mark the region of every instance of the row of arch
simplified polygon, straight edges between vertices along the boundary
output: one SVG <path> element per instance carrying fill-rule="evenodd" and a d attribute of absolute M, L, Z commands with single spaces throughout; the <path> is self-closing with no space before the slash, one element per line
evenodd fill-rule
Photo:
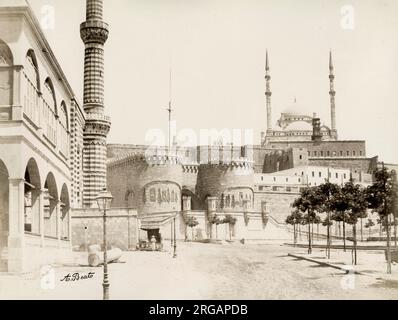
<path fill-rule="evenodd" d="M 53 83 L 50 77 L 45 78 L 43 89 L 42 89 L 41 85 L 39 69 L 37 59 L 33 49 L 29 49 L 26 55 L 26 62 L 27 62 L 25 67 L 27 75 L 35 87 L 38 94 L 42 93 L 46 101 L 51 102 L 50 107 L 53 108 L 55 114 L 61 118 L 62 114 L 65 113 L 65 124 L 67 128 L 69 127 L 68 120 L 67 110 L 65 101 L 60 102 L 61 110 L 60 114 L 58 110 L 57 100 Z"/>
<path fill-rule="evenodd" d="M 23 211 L 24 219 L 24 229 L 25 233 L 57 239 L 59 238 L 65 240 L 70 239 L 70 200 L 68 186 L 64 184 L 59 189 L 54 175 L 51 171 L 47 175 L 45 181 L 41 181 L 39 168 L 34 158 L 31 158 L 28 162 L 24 174 L 24 182 L 23 195 L 24 203 Z M 8 235 L 10 227 L 9 223 L 9 202 L 15 198 L 10 197 L 9 178 L 9 172 L 4 162 L 0 159 L 0 233 L 3 237 Z"/>
<path fill-rule="evenodd" d="M 54 174 L 51 172 L 48 173 L 44 183 L 40 179 L 39 169 L 35 160 L 31 158 L 27 165 L 25 173 L 25 186 L 24 190 L 25 208 L 25 232 L 36 234 L 44 233 L 44 236 L 55 238 L 59 237 L 65 240 L 69 239 L 69 217 L 70 205 L 69 192 L 65 183 L 59 191 Z M 40 226 L 40 216 L 44 214 L 44 226 Z M 43 206 L 39 205 L 39 198 L 42 193 Z M 58 217 L 60 220 L 59 224 L 57 221 Z"/>

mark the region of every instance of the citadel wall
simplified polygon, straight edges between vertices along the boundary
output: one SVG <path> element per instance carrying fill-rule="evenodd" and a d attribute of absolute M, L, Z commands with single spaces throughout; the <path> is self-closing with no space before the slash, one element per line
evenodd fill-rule
<path fill-rule="evenodd" d="M 113 161 L 108 164 L 108 189 L 114 196 L 113 207 L 123 207 L 136 209 L 139 213 L 181 211 L 181 205 L 182 175 L 183 172 L 181 163 L 178 157 L 169 156 L 147 157 L 140 155 L 133 155 L 122 159 Z"/>

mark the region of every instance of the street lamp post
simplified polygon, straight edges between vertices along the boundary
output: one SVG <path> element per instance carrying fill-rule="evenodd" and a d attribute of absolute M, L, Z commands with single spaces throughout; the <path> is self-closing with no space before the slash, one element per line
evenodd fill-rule
<path fill-rule="evenodd" d="M 108 279 L 108 275 L 107 252 L 107 245 L 106 222 L 106 212 L 109 208 L 113 199 L 113 198 L 110 192 L 106 191 L 106 189 L 102 189 L 104 190 L 100 192 L 96 198 L 97 203 L 100 210 L 103 211 L 103 234 L 104 256 L 104 264 L 103 291 L 103 300 L 109 300 L 109 287 L 110 285 Z"/>
<path fill-rule="evenodd" d="M 174 217 L 174 234 L 173 232 L 174 236 L 173 234 L 174 238 L 174 249 L 173 258 L 177 258 L 177 254 L 176 249 L 177 251 L 176 238 L 176 217 Z"/>

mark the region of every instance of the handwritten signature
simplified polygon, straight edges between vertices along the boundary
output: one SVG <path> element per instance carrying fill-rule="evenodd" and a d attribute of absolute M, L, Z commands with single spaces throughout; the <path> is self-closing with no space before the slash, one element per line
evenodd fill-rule
<path fill-rule="evenodd" d="M 85 280 L 91 279 L 94 277 L 95 273 L 96 272 L 89 272 L 88 274 L 80 275 L 80 273 L 76 273 L 70 274 L 70 273 L 64 277 L 64 278 L 59 281 L 63 282 L 63 281 L 65 282 Z"/>

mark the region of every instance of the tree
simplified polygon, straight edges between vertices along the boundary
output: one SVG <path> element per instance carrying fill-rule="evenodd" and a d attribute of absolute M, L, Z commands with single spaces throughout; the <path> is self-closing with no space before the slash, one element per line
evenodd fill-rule
<path fill-rule="evenodd" d="M 316 215 L 316 211 L 320 205 L 319 201 L 321 200 L 317 196 L 317 192 L 312 188 L 305 188 L 301 190 L 300 195 L 294 202 L 292 206 L 300 212 L 305 213 L 302 220 L 302 224 L 308 224 L 308 254 L 312 254 L 312 244 L 311 229 L 311 225 L 313 222 Z"/>
<path fill-rule="evenodd" d="M 333 225 L 331 217 L 331 213 L 333 209 L 333 197 L 338 194 L 340 190 L 338 185 L 330 183 L 328 180 L 327 182 L 317 187 L 317 192 L 319 197 L 321 201 L 321 204 L 317 210 L 321 213 L 326 213 L 327 216 L 322 224 L 327 227 L 327 236 L 326 253 L 328 258 L 330 259 L 331 235 L 331 226 Z"/>
<path fill-rule="evenodd" d="M 196 217 L 194 216 L 189 216 L 188 218 L 187 216 L 186 223 L 187 227 L 191 228 L 192 236 L 192 242 L 194 239 L 194 230 L 193 228 L 197 226 L 198 224 L 199 226 L 199 222 L 198 222 Z"/>
<path fill-rule="evenodd" d="M 302 215 L 299 210 L 295 209 L 285 220 L 286 224 L 293 225 L 294 245 L 295 247 L 297 243 L 297 232 L 298 234 L 297 226 L 301 223 L 302 217 Z"/>
<path fill-rule="evenodd" d="M 347 203 L 348 216 L 349 218 L 347 222 L 352 225 L 353 231 L 353 238 L 354 242 L 353 251 L 353 264 L 357 266 L 357 228 L 358 220 L 365 215 L 368 207 L 367 196 L 366 191 L 363 187 L 358 184 L 354 184 L 352 180 L 343 185 L 342 192 Z"/>
<path fill-rule="evenodd" d="M 333 224 L 333 220 L 331 218 L 327 217 L 322 221 L 322 225 L 327 228 L 327 237 L 329 240 L 326 247 L 327 247 L 328 253 L 328 259 L 330 259 L 330 247 L 332 243 L 332 240 L 330 234 L 330 228 Z"/>
<path fill-rule="evenodd" d="M 346 238 L 345 225 L 349 217 L 347 213 L 348 209 L 348 203 L 342 188 L 338 187 L 335 191 L 333 195 L 330 200 L 330 209 L 335 212 L 331 215 L 331 219 L 338 222 L 342 222 L 343 224 L 343 243 L 344 251 L 346 251 Z"/>
<path fill-rule="evenodd" d="M 313 221 L 313 225 L 314 223 L 317 227 L 317 241 L 319 241 L 319 226 L 322 222 L 322 219 L 317 215 L 316 214 Z"/>
<path fill-rule="evenodd" d="M 368 222 L 363 226 L 368 229 L 369 229 L 369 239 L 371 236 L 371 230 L 374 225 L 375 227 L 375 223 L 372 221 L 374 220 L 368 219 Z"/>
<path fill-rule="evenodd" d="M 387 240 L 387 273 L 391 275 L 391 221 L 390 223 L 391 216 L 394 216 L 397 208 L 397 196 L 396 175 L 392 172 L 386 169 L 383 162 L 382 168 L 377 168 L 374 173 L 374 178 L 375 180 L 373 184 L 367 188 L 367 199 L 369 208 L 378 213 L 379 216 L 382 223 L 385 222 L 386 226 Z"/>
<path fill-rule="evenodd" d="M 361 230 L 360 228 L 361 236 L 361 241 L 363 241 L 363 219 L 368 217 L 368 213 L 366 209 L 361 215 L 360 213 L 360 217 L 359 215 Z M 365 190 L 364 192 L 366 192 Z"/>
<path fill-rule="evenodd" d="M 224 223 L 228 224 L 229 226 L 229 235 L 231 241 L 232 239 L 232 230 L 233 226 L 235 226 L 237 221 L 238 220 L 234 217 L 230 215 L 226 215 L 226 217 L 224 219 Z"/>

